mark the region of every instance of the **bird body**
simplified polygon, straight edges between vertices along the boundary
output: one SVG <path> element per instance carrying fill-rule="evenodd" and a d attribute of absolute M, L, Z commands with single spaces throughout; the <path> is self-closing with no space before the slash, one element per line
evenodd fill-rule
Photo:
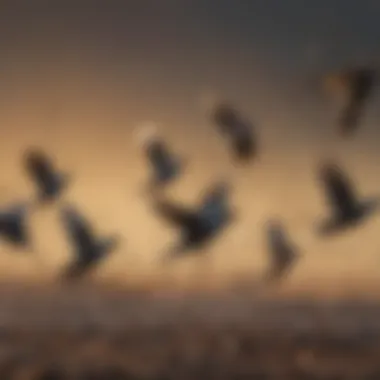
<path fill-rule="evenodd" d="M 29 232 L 26 220 L 27 213 L 29 210 L 28 204 L 24 203 L 20 203 L 3 210 L 0 214 L 0 238 L 13 245 L 24 248 L 31 245 Z"/>
<path fill-rule="evenodd" d="M 154 184 L 158 184 L 162 185 L 170 182 L 176 178 L 180 172 L 181 168 L 180 160 L 171 153 L 166 145 L 163 141 L 155 140 L 150 143 L 146 148 L 146 153 L 149 164 L 152 170 L 152 181 Z"/>
<path fill-rule="evenodd" d="M 357 67 L 352 69 L 344 70 L 336 75 L 332 75 L 327 78 L 327 84 L 335 89 L 340 88 L 344 94 L 345 102 L 340 114 L 338 122 L 341 135 L 345 136 L 350 135 L 357 129 L 360 118 L 364 111 L 364 107 L 372 95 L 376 80 L 377 75 L 376 70 L 365 67 Z"/>
<path fill-rule="evenodd" d="M 284 276 L 290 268 L 299 255 L 298 251 L 293 244 L 289 239 L 284 228 L 280 223 L 276 222 L 272 222 L 268 224 L 267 233 L 267 244 L 268 252 L 270 256 L 271 265 L 268 274 L 268 279 L 278 279 Z"/>
<path fill-rule="evenodd" d="M 49 201 L 53 201 L 59 197 L 68 182 L 68 177 L 62 173 L 58 173 L 55 169 L 51 161 L 42 151 L 34 149 L 26 151 L 24 158 L 26 171 L 29 176 L 36 186 L 37 190 L 37 197 L 40 203 Z"/>
<path fill-rule="evenodd" d="M 148 184 L 148 190 L 156 189 L 172 183 L 181 173 L 184 166 L 184 162 L 172 152 L 167 143 L 161 138 L 159 136 L 157 132 L 157 127 L 155 123 L 148 123 L 138 129 L 137 136 L 139 143 L 142 147 L 143 152 L 151 171 L 151 177 Z"/>
<path fill-rule="evenodd" d="M 180 255 L 188 251 L 202 248 L 223 230 L 231 221 L 233 215 L 231 210 L 226 201 L 227 192 L 224 185 L 218 184 L 211 191 L 207 193 L 204 199 L 199 207 L 193 210 L 179 206 L 167 201 L 162 200 L 156 201 L 155 206 L 156 212 L 174 226 L 180 230 L 180 243 L 169 252 L 171 257 Z"/>
<path fill-rule="evenodd" d="M 102 259 L 117 246 L 117 241 L 116 237 L 97 239 L 91 226 L 73 207 L 67 207 L 62 210 L 62 215 L 63 223 L 74 250 L 74 261 L 70 264 L 65 273 L 66 278 L 74 278 L 81 276 Z"/>
<path fill-rule="evenodd" d="M 332 216 L 321 225 L 321 233 L 327 233 L 334 232 L 340 229 L 355 225 L 362 221 L 364 217 L 369 216 L 373 211 L 378 202 L 375 200 L 368 199 L 364 200 L 359 200 L 355 192 L 354 186 L 349 180 L 346 174 L 336 164 L 324 164 L 321 169 L 321 180 L 324 186 L 327 199 L 332 212 Z"/>
<path fill-rule="evenodd" d="M 243 119 L 234 108 L 225 103 L 221 103 L 215 107 L 212 117 L 214 122 L 217 126 L 222 135 L 224 135 L 231 145 L 233 157 L 239 161 L 246 161 L 257 155 L 257 148 L 256 139 L 254 135 L 252 126 L 248 121 Z"/>

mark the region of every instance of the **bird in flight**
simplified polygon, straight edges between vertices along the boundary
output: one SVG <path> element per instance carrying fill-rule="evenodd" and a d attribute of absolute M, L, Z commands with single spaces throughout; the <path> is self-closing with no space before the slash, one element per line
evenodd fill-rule
<path fill-rule="evenodd" d="M 170 150 L 168 144 L 163 139 L 158 136 L 156 126 L 153 124 L 149 124 L 139 131 L 140 141 L 146 158 L 151 171 L 151 178 L 148 185 L 148 188 L 159 188 L 173 182 L 180 175 L 184 165 L 184 160 L 176 155 Z"/>
<path fill-rule="evenodd" d="M 246 119 L 232 106 L 225 102 L 220 102 L 213 105 L 211 108 L 210 116 L 212 121 L 217 127 L 218 131 L 226 140 L 229 145 L 232 156 L 235 162 L 244 163 L 251 161 L 253 158 L 257 157 L 258 151 L 257 137 L 255 135 L 251 122 Z"/>
<path fill-rule="evenodd" d="M 31 243 L 31 240 L 26 218 L 27 218 L 27 214 L 30 209 L 29 204 L 24 202 L 19 202 L 0 211 L 0 238 L 14 246 L 25 248 L 29 247 Z"/>
<path fill-rule="evenodd" d="M 114 236 L 100 239 L 95 236 L 94 229 L 86 219 L 79 213 L 77 209 L 70 205 L 66 205 L 61 210 L 61 217 L 63 225 L 73 249 L 74 257 L 73 261 L 67 267 L 63 275 L 64 279 L 76 279 L 81 277 L 102 260 L 106 258 L 110 252 L 114 250 L 118 245 L 119 241 L 118 237 Z"/>
<path fill-rule="evenodd" d="M 164 256 L 164 261 L 180 257 L 191 251 L 197 251 L 204 247 L 224 229 L 234 218 L 234 213 L 228 202 L 229 192 L 229 186 L 226 182 L 222 181 L 213 185 L 205 194 L 198 207 L 190 208 L 179 205 L 162 198 L 162 196 L 155 197 L 154 202 L 154 211 L 162 218 L 169 223 L 180 232 L 180 239 L 178 243 L 170 249 L 168 255 Z"/>
<path fill-rule="evenodd" d="M 289 271 L 295 262 L 300 256 L 298 248 L 293 243 L 290 239 L 284 226 L 278 221 L 270 221 L 267 226 L 266 232 L 267 236 L 267 249 L 270 261 L 270 266 L 268 271 L 266 274 L 266 280 L 271 282 L 282 279 Z"/>
<path fill-rule="evenodd" d="M 334 75 L 331 75 L 326 78 L 326 84 L 332 88 L 342 90 L 345 100 L 342 110 L 341 110 L 338 122 L 340 133 L 343 136 L 349 136 L 358 128 L 360 119 L 364 111 L 366 105 L 373 94 L 373 92 L 376 82 L 377 72 L 373 69 L 365 67 L 358 67 L 342 71 Z"/>
<path fill-rule="evenodd" d="M 52 161 L 42 150 L 35 148 L 29 148 L 25 153 L 23 158 L 25 170 L 30 179 L 31 179 L 36 187 L 37 193 L 37 198 L 39 203 L 43 203 L 53 201 L 60 197 L 67 184 L 68 177 L 62 173 L 59 173 L 55 168 Z"/>
<path fill-rule="evenodd" d="M 324 189 L 326 198 L 332 214 L 320 225 L 319 229 L 320 233 L 324 235 L 334 233 L 353 226 L 357 225 L 374 212 L 378 205 L 378 199 L 359 199 L 353 184 L 341 167 L 334 163 L 324 163 L 320 169 L 320 180 Z"/>

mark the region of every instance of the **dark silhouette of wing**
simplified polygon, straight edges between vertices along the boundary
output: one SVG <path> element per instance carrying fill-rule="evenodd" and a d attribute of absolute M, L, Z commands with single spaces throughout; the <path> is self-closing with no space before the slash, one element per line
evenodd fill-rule
<path fill-rule="evenodd" d="M 163 218 L 169 223 L 174 226 L 184 229 L 189 230 L 193 230 L 199 223 L 199 218 L 198 213 L 195 212 L 175 204 L 165 200 L 157 200 L 154 205 L 154 210 Z"/>
<path fill-rule="evenodd" d="M 298 251 L 291 241 L 289 241 L 286 231 L 280 222 L 273 221 L 269 223 L 268 222 L 267 237 L 268 250 L 270 262 L 270 268 L 267 274 L 267 280 L 271 281 L 275 280 L 279 280 L 285 276 L 289 271 L 298 255 Z"/>
<path fill-rule="evenodd" d="M 323 166 L 321 170 L 321 177 L 324 184 L 326 193 L 328 200 L 336 215 L 340 217 L 344 217 L 351 213 L 357 203 L 354 191 L 353 186 L 346 175 L 343 172 L 337 165 L 329 164 Z"/>
<path fill-rule="evenodd" d="M 161 184 L 166 183 L 174 179 L 178 175 L 179 171 L 179 164 L 164 143 L 164 142 L 156 140 L 150 143 L 147 148 L 147 153 L 148 159 L 153 167 L 154 173 L 153 172 L 155 184 Z"/>
<path fill-rule="evenodd" d="M 372 93 L 376 77 L 376 73 L 374 70 L 363 68 L 360 68 L 349 71 L 345 76 L 348 89 L 348 100 L 347 104 L 342 111 L 339 121 L 342 135 L 347 135 L 353 132 L 357 127 L 361 116 L 364 110 L 365 105 Z"/>
<path fill-rule="evenodd" d="M 222 103 L 215 108 L 213 115 L 213 120 L 218 127 L 220 132 L 227 137 L 231 145 L 232 151 L 234 158 L 240 161 L 245 161 L 253 157 L 256 152 L 256 146 L 254 136 L 249 122 L 243 119 L 235 109 L 225 103 Z"/>
<path fill-rule="evenodd" d="M 40 200 L 44 200 L 53 199 L 60 195 L 62 189 L 65 181 L 55 169 L 53 164 L 47 155 L 45 155 L 42 151 L 35 149 L 28 149 L 24 155 L 24 163 L 25 169 L 28 175 L 37 187 L 39 194 Z"/>
<path fill-rule="evenodd" d="M 89 255 L 93 248 L 94 243 L 93 230 L 90 225 L 73 207 L 67 207 L 62 210 L 63 221 L 72 245 L 77 248 L 78 255 L 80 256 L 79 259 L 84 260 L 89 260 L 93 258 Z"/>
<path fill-rule="evenodd" d="M 25 218 L 25 214 L 27 209 L 27 206 L 23 204 L 20 204 L 4 212 L 0 213 L 0 235 L 5 239 L 14 244 L 22 245 L 26 245 L 28 243 L 29 239 Z"/>
<path fill-rule="evenodd" d="M 86 255 L 86 248 L 79 257 L 77 257 L 68 265 L 63 273 L 63 279 L 70 280 L 74 280 L 84 276 L 100 263 L 100 262 L 108 257 L 109 253 L 115 249 L 119 244 L 120 240 L 116 235 L 112 237 L 105 238 L 95 241 L 97 242 L 92 242 L 92 246 L 88 248 Z"/>

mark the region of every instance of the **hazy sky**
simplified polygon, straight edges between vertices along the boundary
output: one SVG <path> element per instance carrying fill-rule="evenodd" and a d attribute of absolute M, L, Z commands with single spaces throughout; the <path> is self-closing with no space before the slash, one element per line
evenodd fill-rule
<path fill-rule="evenodd" d="M 296 279 L 307 280 L 311 275 L 333 277 L 338 268 L 346 277 L 359 276 L 380 277 L 380 241 L 375 240 L 380 226 L 378 216 L 366 228 L 332 243 L 311 242 L 312 221 L 324 211 L 319 189 L 315 185 L 314 165 L 325 155 L 337 157 L 360 183 L 362 193 L 379 193 L 377 112 L 374 105 L 370 107 L 356 140 L 344 143 L 337 140 L 333 130 L 334 110 L 321 98 L 318 88 L 320 75 L 326 71 L 361 62 L 380 62 L 380 4 L 376 1 L 326 0 L 322 1 L 280 0 L 251 1 L 235 0 L 181 0 L 95 1 L 34 1 L 29 3 L 13 1 L 0 2 L 0 75 L 1 181 L 4 202 L 31 195 L 31 190 L 20 168 L 20 153 L 28 144 L 38 144 L 56 156 L 59 166 L 73 173 L 75 179 L 67 196 L 69 200 L 81 205 L 85 214 L 95 219 L 100 232 L 120 231 L 127 240 L 125 248 L 113 256 L 100 273 L 111 273 L 123 278 L 154 272 L 159 253 L 176 238 L 151 215 L 139 192 L 147 174 L 132 131 L 144 120 L 153 120 L 161 124 L 161 132 L 179 151 L 191 159 L 189 169 L 172 194 L 180 200 L 194 202 L 200 190 L 226 172 L 235 180 L 234 205 L 244 210 L 241 223 L 226 234 L 224 242 L 215 244 L 215 270 L 221 273 L 243 270 L 258 273 L 265 263 L 262 247 L 262 221 L 278 213 L 288 224 L 308 256 L 294 275 Z M 262 143 L 260 162 L 251 168 L 235 170 L 229 163 L 225 148 L 207 121 L 199 104 L 201 94 L 210 90 L 229 99 L 255 124 Z M 48 220 L 57 216 L 46 211 L 45 215 L 36 215 L 35 235 L 47 266 L 58 269 L 68 255 L 58 223 L 49 237 L 44 236 Z M 38 269 L 31 259 L 4 253 L 4 262 L 0 259 L 0 272 L 17 270 L 24 274 Z M 348 265 L 344 255 L 348 249 L 352 265 Z"/>

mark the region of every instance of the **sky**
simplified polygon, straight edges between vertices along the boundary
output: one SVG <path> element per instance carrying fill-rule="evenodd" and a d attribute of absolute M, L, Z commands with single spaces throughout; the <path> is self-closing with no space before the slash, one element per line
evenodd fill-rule
<path fill-rule="evenodd" d="M 328 156 L 339 161 L 358 182 L 361 193 L 371 195 L 380 192 L 377 164 L 379 158 L 376 98 L 368 109 L 360 131 L 352 141 L 340 141 L 334 131 L 335 108 L 320 94 L 320 78 L 327 72 L 360 63 L 379 64 L 380 6 L 376 1 L 337 1 L 266 0 L 262 1 L 220 0 L 58 1 L 32 2 L 4 1 L 0 2 L 0 105 L 1 151 L 0 199 L 5 204 L 31 196 L 33 190 L 22 170 L 20 162 L 22 150 L 31 145 L 40 146 L 55 158 L 58 166 L 72 174 L 73 180 L 65 199 L 76 205 L 94 222 L 100 234 L 117 233 L 123 236 L 123 246 L 96 272 L 99 277 L 147 281 L 174 275 L 177 280 L 200 278 L 199 267 L 208 279 L 214 275 L 224 279 L 232 275 L 254 277 L 262 272 L 267 260 L 263 246 L 263 223 L 270 217 L 280 217 L 287 225 L 306 254 L 289 280 L 295 287 L 322 280 L 343 281 L 380 280 L 379 216 L 374 217 L 364 228 L 327 243 L 313 238 L 313 222 L 325 212 L 323 198 L 315 180 L 317 163 Z M 210 248 L 213 264 L 192 260 L 165 272 L 156 264 L 160 255 L 177 237 L 152 214 L 140 190 L 149 175 L 135 137 L 138 126 L 145 121 L 156 121 L 161 133 L 178 152 L 189 158 L 189 167 L 170 193 L 177 201 L 195 203 L 199 193 L 212 182 L 226 176 L 235 184 L 231 202 L 241 214 L 241 220 Z M 69 258 L 69 249 L 60 226 L 57 207 L 30 215 L 32 230 L 41 258 L 11 252 L 5 247 L 0 262 L 0 273 L 21 276 L 55 274 Z M 207 119 L 200 104 L 201 95 L 211 92 L 228 100 L 253 122 L 260 139 L 260 158 L 248 168 L 234 168 L 228 159 L 227 150 Z"/>

